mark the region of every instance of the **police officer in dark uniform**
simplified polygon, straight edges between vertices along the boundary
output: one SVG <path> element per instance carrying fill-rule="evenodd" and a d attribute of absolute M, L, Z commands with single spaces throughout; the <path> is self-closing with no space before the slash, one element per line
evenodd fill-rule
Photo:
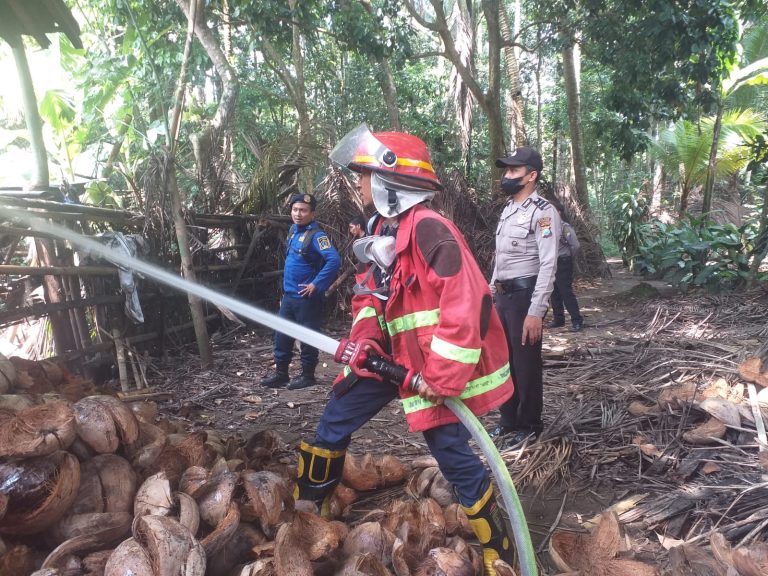
<path fill-rule="evenodd" d="M 520 147 L 508 157 L 497 159 L 496 166 L 504 169 L 501 181 L 501 190 L 509 199 L 502 212 L 496 233 L 496 256 L 490 287 L 495 296 L 496 307 L 505 330 L 515 391 L 511 399 L 500 407 L 500 421 L 492 435 L 508 435 L 509 444 L 516 444 L 532 434 L 537 436 L 542 430 L 543 390 L 542 325 L 555 279 L 561 223 L 560 217 L 554 207 L 536 193 L 536 185 L 543 168 L 543 163 L 538 151 L 528 147 Z"/>
<path fill-rule="evenodd" d="M 283 296 L 279 312 L 280 316 L 315 330 L 319 329 L 322 321 L 324 293 L 334 281 L 341 265 L 340 256 L 328 237 L 314 220 L 316 204 L 316 198 L 309 194 L 296 194 L 290 198 L 291 215 L 293 222 L 288 234 L 283 283 Z M 288 369 L 292 358 L 294 339 L 275 331 L 274 340 L 275 373 L 261 380 L 261 385 L 273 388 L 283 387 L 288 384 L 287 389 L 300 389 L 317 384 L 314 374 L 319 354 L 317 348 L 301 343 L 302 374 L 289 381 Z"/>

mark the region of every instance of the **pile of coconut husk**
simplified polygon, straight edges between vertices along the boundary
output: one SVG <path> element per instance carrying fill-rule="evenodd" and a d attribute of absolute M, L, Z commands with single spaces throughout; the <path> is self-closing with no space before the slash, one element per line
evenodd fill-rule
<path fill-rule="evenodd" d="M 0 574 L 18 576 L 234 576 L 387 575 L 446 574 L 452 576 L 482 575 L 482 554 L 465 515 L 431 457 L 405 464 L 391 455 L 349 455 L 345 463 L 342 483 L 335 489 L 330 507 L 335 520 L 321 519 L 313 503 L 294 501 L 295 457 L 277 434 L 266 429 L 245 439 L 209 431 L 186 432 L 184 425 L 161 416 L 154 402 L 125 402 L 111 395 L 97 393 L 90 384 L 51 363 L 0 358 L 0 382 L 9 393 L 0 397 Z M 408 482 L 406 496 L 389 501 L 363 518 L 349 521 L 350 506 L 359 496 Z M 513 575 L 511 568 L 499 562 L 499 575 Z"/>

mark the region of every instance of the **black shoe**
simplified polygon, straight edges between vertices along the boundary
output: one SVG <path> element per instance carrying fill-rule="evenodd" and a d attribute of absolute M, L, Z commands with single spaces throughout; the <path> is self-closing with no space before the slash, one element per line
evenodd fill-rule
<path fill-rule="evenodd" d="M 498 425 L 488 431 L 489 436 L 494 439 L 516 433 L 516 430 L 502 425 Z"/>
<path fill-rule="evenodd" d="M 289 376 L 287 370 L 283 372 L 283 371 L 278 369 L 275 373 L 271 375 L 261 379 L 260 384 L 263 386 L 270 388 L 280 388 L 285 386 L 289 381 Z"/>
<path fill-rule="evenodd" d="M 292 379 L 291 380 L 286 389 L 292 390 L 296 390 L 305 388 L 317 385 L 317 382 L 313 374 L 306 374 L 302 373 L 302 374 Z"/>
<path fill-rule="evenodd" d="M 551 329 L 565 326 L 565 321 L 563 320 L 553 320 L 553 321 L 547 324 L 547 328 Z"/>
<path fill-rule="evenodd" d="M 580 321 L 573 321 L 572 324 L 572 331 L 575 332 L 580 332 L 583 328 L 583 320 L 578 320 Z"/>
<path fill-rule="evenodd" d="M 504 442 L 505 446 L 510 447 L 515 446 L 521 444 L 527 440 L 531 442 L 535 441 L 537 437 L 537 433 L 530 431 L 518 431 L 513 434 L 504 437 Z"/>

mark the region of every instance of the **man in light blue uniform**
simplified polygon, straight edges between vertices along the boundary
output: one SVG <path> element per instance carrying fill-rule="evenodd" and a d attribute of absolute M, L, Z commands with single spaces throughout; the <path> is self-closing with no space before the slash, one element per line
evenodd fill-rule
<path fill-rule="evenodd" d="M 291 214 L 293 224 L 289 230 L 283 282 L 283 296 L 279 316 L 318 331 L 322 323 L 324 294 L 336 278 L 341 264 L 340 256 L 328 237 L 314 220 L 316 204 L 316 198 L 309 194 L 296 194 L 290 198 Z M 292 358 L 294 338 L 275 331 L 274 340 L 275 373 L 260 380 L 263 386 L 277 388 L 285 386 L 289 389 L 300 389 L 315 385 L 315 371 L 319 354 L 317 349 L 304 343 L 301 347 L 302 374 L 289 381 L 288 369 Z"/>

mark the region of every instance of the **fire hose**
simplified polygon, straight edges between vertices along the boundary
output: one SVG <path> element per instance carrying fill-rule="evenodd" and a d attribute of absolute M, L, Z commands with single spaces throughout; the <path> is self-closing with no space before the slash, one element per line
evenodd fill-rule
<path fill-rule="evenodd" d="M 156 266 L 114 250 L 64 227 L 36 217 L 26 211 L 0 206 L 0 213 L 6 218 L 18 220 L 33 229 L 43 230 L 73 244 L 86 251 L 111 261 L 123 269 L 132 269 L 163 284 L 201 298 L 262 325 L 268 327 L 333 355 L 337 361 L 344 359 L 350 343 L 346 338 L 340 342 L 324 334 L 306 328 L 257 307 L 170 273 Z M 445 397 L 445 404 L 468 430 L 484 455 L 495 478 L 509 517 L 519 558 L 522 576 L 538 576 L 536 559 L 523 509 L 508 470 L 494 444 L 477 418 L 458 397 Z M 356 348 L 359 355 L 350 366 L 363 376 L 378 375 L 408 390 L 416 390 L 420 375 L 396 364 L 373 342 L 358 342 Z"/>

